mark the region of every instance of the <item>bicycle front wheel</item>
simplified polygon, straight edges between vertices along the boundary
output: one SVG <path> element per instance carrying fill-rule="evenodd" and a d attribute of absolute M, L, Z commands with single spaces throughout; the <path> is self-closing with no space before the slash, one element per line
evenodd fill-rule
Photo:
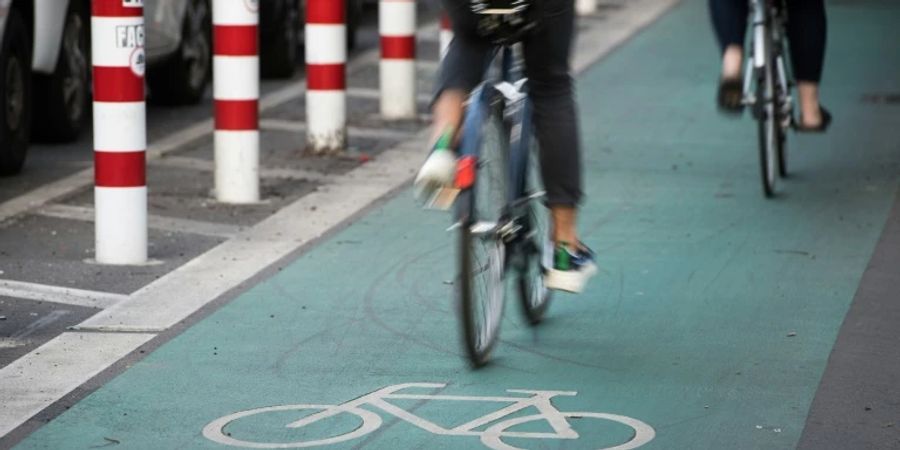
<path fill-rule="evenodd" d="M 777 147 L 779 143 L 778 130 L 780 126 L 775 106 L 773 69 L 769 61 L 761 70 L 757 79 L 757 109 L 758 132 L 761 178 L 764 195 L 769 198 L 775 194 L 779 151 Z"/>
<path fill-rule="evenodd" d="M 475 183 L 468 194 L 472 200 L 471 214 L 460 227 L 459 248 L 459 310 L 464 346 L 470 362 L 476 368 L 487 363 L 498 338 L 505 297 L 506 244 L 500 237 L 499 230 L 507 219 L 508 171 L 507 163 L 508 145 L 508 135 L 501 119 L 495 114 L 491 114 L 482 128 Z"/>

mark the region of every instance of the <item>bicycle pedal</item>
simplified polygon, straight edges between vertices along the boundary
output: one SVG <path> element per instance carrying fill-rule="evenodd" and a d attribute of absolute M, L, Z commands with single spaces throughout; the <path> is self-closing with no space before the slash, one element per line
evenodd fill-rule
<path fill-rule="evenodd" d="M 432 196 L 425 202 L 425 208 L 429 209 L 446 211 L 450 209 L 458 196 L 460 192 L 460 189 L 449 187 L 443 187 L 436 190 Z"/>

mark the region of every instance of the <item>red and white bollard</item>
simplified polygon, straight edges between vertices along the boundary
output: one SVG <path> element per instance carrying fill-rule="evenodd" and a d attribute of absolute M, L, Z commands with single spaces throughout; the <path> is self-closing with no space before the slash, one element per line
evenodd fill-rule
<path fill-rule="evenodd" d="M 449 16 L 446 12 L 442 12 L 440 20 L 439 43 L 439 52 L 440 60 L 443 60 L 448 50 L 454 34 Z"/>
<path fill-rule="evenodd" d="M 259 8 L 257 0 L 213 0 L 214 49 L 215 149 L 215 192 L 218 200 L 227 203 L 252 203 L 260 201 L 259 174 L 259 158 L 260 138 L 258 126 L 259 80 L 258 34 Z"/>
<path fill-rule="evenodd" d="M 147 263 L 147 240 L 146 135 L 146 114 L 144 84 L 145 69 L 143 0 L 92 0 L 92 39 L 94 143 L 95 155 L 95 258 L 98 263 L 124 265 Z"/>
<path fill-rule="evenodd" d="M 597 0 L 576 0 L 576 13 L 579 15 L 589 15 L 595 13 L 597 9 Z"/>
<path fill-rule="evenodd" d="M 380 80 L 382 116 L 389 119 L 403 119 L 416 117 L 416 78 L 415 55 L 416 7 L 415 0 L 379 0 L 379 29 L 381 45 Z"/>
<path fill-rule="evenodd" d="M 345 2 L 334 0 L 307 0 L 307 19 L 305 34 L 305 50 L 307 69 L 306 111 L 307 115 L 307 140 L 310 150 L 315 153 L 331 153 L 343 151 L 346 146 L 346 64 L 347 55 Z"/>

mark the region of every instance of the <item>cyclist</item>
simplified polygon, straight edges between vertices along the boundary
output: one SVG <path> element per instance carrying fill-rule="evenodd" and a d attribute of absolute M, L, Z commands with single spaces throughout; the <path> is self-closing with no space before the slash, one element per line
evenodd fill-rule
<path fill-rule="evenodd" d="M 831 114 L 819 104 L 819 87 L 824 59 L 826 36 L 826 20 L 824 0 L 785 0 L 787 11 L 787 31 L 794 71 L 797 81 L 801 114 L 795 125 L 795 129 L 802 132 L 823 132 L 830 126 Z M 749 11 L 748 0 L 709 0 L 712 21 L 722 52 L 722 70 L 718 93 L 718 104 L 723 111 L 736 112 L 741 111 L 743 49 Z"/>
<path fill-rule="evenodd" d="M 574 30 L 574 0 L 442 0 L 443 6 L 451 19 L 454 36 L 442 65 L 433 104 L 434 129 L 432 151 L 417 175 L 415 183 L 421 196 L 428 196 L 441 187 L 453 185 L 457 160 L 453 148 L 457 140 L 467 96 L 482 80 L 491 50 L 500 38 L 521 40 L 524 52 L 525 72 L 529 80 L 529 94 L 534 106 L 534 122 L 540 149 L 540 163 L 547 201 L 552 217 L 552 239 L 555 245 L 553 266 L 545 276 L 545 285 L 551 289 L 580 292 L 589 278 L 596 272 L 593 252 L 579 240 L 576 228 L 577 211 L 583 194 L 577 118 L 569 60 Z M 519 13 L 497 22 L 497 16 L 477 13 L 490 9 L 517 9 Z"/>

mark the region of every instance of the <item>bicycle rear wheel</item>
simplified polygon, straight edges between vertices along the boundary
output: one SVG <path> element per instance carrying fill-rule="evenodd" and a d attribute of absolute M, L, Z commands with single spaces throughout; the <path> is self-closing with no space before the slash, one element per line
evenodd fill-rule
<path fill-rule="evenodd" d="M 508 148 L 508 135 L 502 122 L 496 115 L 491 115 L 483 128 L 475 183 L 468 195 L 472 196 L 472 214 L 460 228 L 459 243 L 460 247 L 459 258 L 460 279 L 458 292 L 459 298 L 459 310 L 464 347 L 470 362 L 476 368 L 487 363 L 498 338 L 505 297 L 506 244 L 499 237 L 498 230 L 506 218 L 506 211 L 508 187 L 507 152 Z"/>
<path fill-rule="evenodd" d="M 525 234 L 526 239 L 521 248 L 524 261 L 523 267 L 519 270 L 517 284 L 525 316 L 530 325 L 537 325 L 542 321 L 550 302 L 551 292 L 544 283 L 544 276 L 551 266 L 553 249 L 550 237 L 550 217 L 549 210 L 545 203 L 544 187 L 542 182 L 537 145 L 533 145 L 526 174 L 525 198 L 530 198 L 526 206 L 525 223 L 526 230 Z"/>
<path fill-rule="evenodd" d="M 793 114 L 791 97 L 790 92 L 790 85 L 788 80 L 787 69 L 785 65 L 783 44 L 779 44 L 781 49 L 775 59 L 775 64 L 777 79 L 774 85 L 777 102 L 776 106 L 777 118 L 777 137 L 778 175 L 783 178 L 788 177 L 788 167 L 787 156 L 788 152 L 787 141 L 787 132 L 790 128 Z"/>

